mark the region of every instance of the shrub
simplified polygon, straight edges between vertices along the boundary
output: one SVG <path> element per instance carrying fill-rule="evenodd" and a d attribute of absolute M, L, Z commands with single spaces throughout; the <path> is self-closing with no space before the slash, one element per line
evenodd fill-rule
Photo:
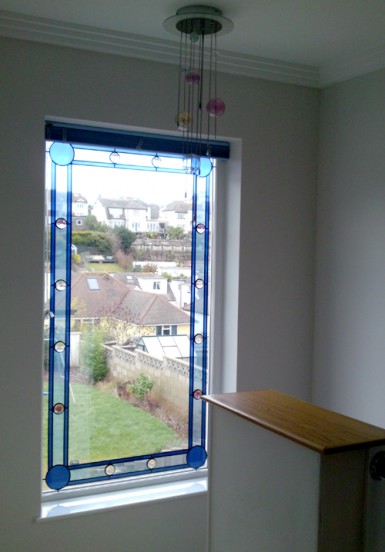
<path fill-rule="evenodd" d="M 104 340 L 104 332 L 99 328 L 94 329 L 88 329 L 83 333 L 80 352 L 80 356 L 81 360 L 80 365 L 80 370 L 88 379 L 94 383 L 104 380 L 107 375 L 108 371 L 106 355 L 107 353 L 102 344 Z"/>
<path fill-rule="evenodd" d="M 155 383 L 155 381 L 151 379 L 147 376 L 145 374 L 141 373 L 138 377 L 133 384 L 131 384 L 129 389 L 131 393 L 133 393 L 136 398 L 140 400 L 143 400 L 147 394 L 151 391 Z"/>
<path fill-rule="evenodd" d="M 149 264 L 145 264 L 142 268 L 142 271 L 146 273 L 156 273 L 157 271 L 157 265 L 155 264 L 147 263 Z"/>

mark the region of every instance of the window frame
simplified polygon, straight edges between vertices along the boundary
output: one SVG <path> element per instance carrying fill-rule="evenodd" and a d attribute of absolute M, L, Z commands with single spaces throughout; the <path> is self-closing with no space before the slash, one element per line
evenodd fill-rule
<path fill-rule="evenodd" d="M 98 481 L 98 485 L 99 485 L 102 483 L 100 482 L 104 480 L 103 478 L 102 480 L 101 479 L 99 483 Z M 69 205 L 69 209 L 71 209 L 71 205 Z M 124 476 L 127 477 L 127 476 L 128 475 Z M 162 334 L 163 336 L 163 331 Z M 69 220 L 71 220 L 70 218 Z M 139 475 L 141 475 L 140 473 Z M 147 478 L 147 475 L 146 476 Z"/>

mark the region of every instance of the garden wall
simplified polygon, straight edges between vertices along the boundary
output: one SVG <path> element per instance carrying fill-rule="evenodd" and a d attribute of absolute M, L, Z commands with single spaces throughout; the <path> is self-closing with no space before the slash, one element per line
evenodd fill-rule
<path fill-rule="evenodd" d="M 180 416 L 184 419 L 188 418 L 189 372 L 189 363 L 187 362 L 168 357 L 159 358 L 138 350 L 134 352 L 128 350 L 123 347 L 114 345 L 110 346 L 105 345 L 107 352 L 107 363 L 110 374 L 119 382 L 133 382 L 142 372 L 156 382 L 151 392 L 151 398 L 160 404 L 161 406 L 174 415 Z"/>

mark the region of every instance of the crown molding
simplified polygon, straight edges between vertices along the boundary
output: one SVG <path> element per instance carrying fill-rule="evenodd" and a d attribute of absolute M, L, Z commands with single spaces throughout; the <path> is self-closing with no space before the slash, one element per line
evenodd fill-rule
<path fill-rule="evenodd" d="M 160 39 L 69 23 L 0 10 L 0 36 L 106 53 L 165 63 L 179 64 L 179 42 Z M 317 88 L 323 88 L 385 67 L 385 52 L 383 48 L 363 56 L 331 62 L 324 66 L 317 67 L 250 55 L 234 53 L 222 50 L 218 50 L 217 69 L 225 73 L 288 83 Z"/>
<path fill-rule="evenodd" d="M 172 41 L 153 38 L 63 22 L 0 10 L 0 36 L 100 52 L 166 63 L 179 64 L 179 43 Z M 226 73 L 314 87 L 319 87 L 319 73 L 317 68 L 311 66 L 286 62 L 248 55 L 236 54 L 220 50 L 218 54 L 217 65 L 218 70 Z"/>

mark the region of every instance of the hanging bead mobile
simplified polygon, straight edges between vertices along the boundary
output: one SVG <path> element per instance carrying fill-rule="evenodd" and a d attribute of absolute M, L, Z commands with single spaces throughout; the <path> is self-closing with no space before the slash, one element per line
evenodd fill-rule
<path fill-rule="evenodd" d="M 168 18 L 163 24 L 169 32 L 180 34 L 178 98 L 175 120 L 176 127 L 183 133 L 185 166 L 187 172 L 194 174 L 201 174 L 202 166 L 201 158 L 205 156 L 210 157 L 210 142 L 216 139 L 217 127 L 217 118 L 223 115 L 226 108 L 224 100 L 218 96 L 217 85 L 217 36 L 225 34 L 231 31 L 233 27 L 232 22 L 223 16 L 219 9 L 208 6 L 195 5 L 185 7 L 178 10 L 175 16 Z M 204 165 L 206 171 L 207 161 Z"/>

